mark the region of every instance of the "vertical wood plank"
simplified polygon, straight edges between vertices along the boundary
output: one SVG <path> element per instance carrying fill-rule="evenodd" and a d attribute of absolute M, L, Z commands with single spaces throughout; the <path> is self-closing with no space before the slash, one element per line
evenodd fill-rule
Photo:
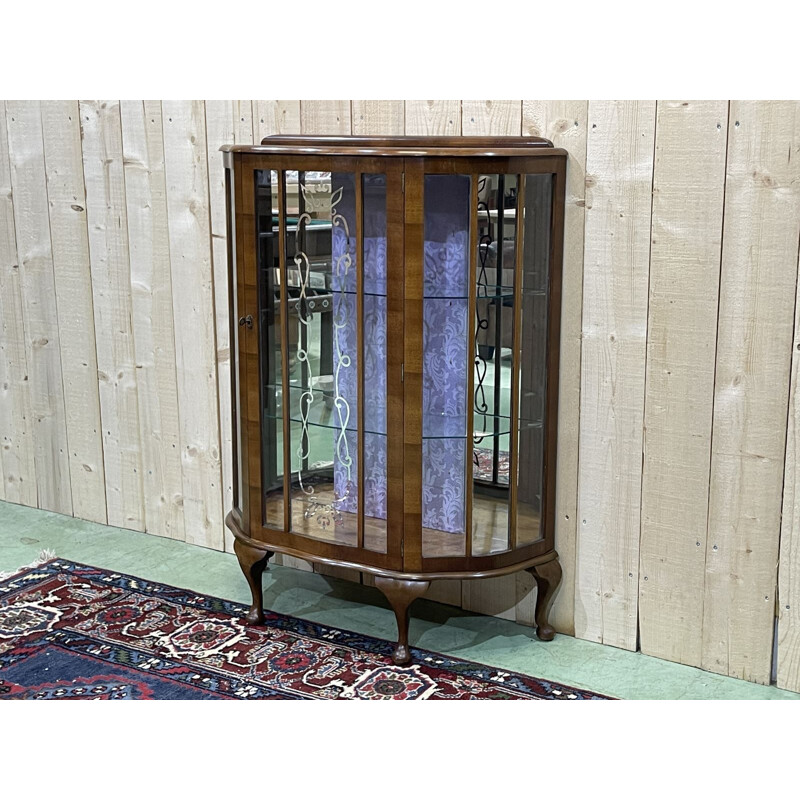
<path fill-rule="evenodd" d="M 161 105 L 160 101 L 123 101 L 120 106 L 131 278 L 131 302 L 136 365 L 145 514 L 145 529 L 149 532 L 179 540 L 185 540 L 176 373 L 169 240 Z"/>
<path fill-rule="evenodd" d="M 792 365 L 783 494 L 783 502 L 779 565 L 777 610 L 778 614 L 776 678 L 778 687 L 800 692 L 800 394 L 800 303 L 796 296 L 795 303 L 794 338 L 792 352 Z M 800 157 L 800 142 L 793 147 L 793 158 Z"/>
<path fill-rule="evenodd" d="M 176 358 L 186 541 L 220 550 L 224 549 L 222 506 L 222 486 L 216 357 L 214 287 L 211 251 L 210 209 L 204 105 L 201 101 L 163 101 L 164 148 L 175 327 Z"/>
<path fill-rule="evenodd" d="M 136 365 L 133 335 L 129 248 L 124 179 L 120 112 L 118 101 L 81 101 L 79 106 L 83 149 L 83 159 L 99 387 L 102 427 L 108 525 L 144 531 L 145 524 Z"/>
<path fill-rule="evenodd" d="M 651 243 L 640 555 L 639 616 L 641 652 L 698 667 L 701 662 L 706 533 L 707 528 L 717 322 L 728 112 L 728 102 L 659 101 L 657 110 Z"/>
<path fill-rule="evenodd" d="M 308 135 L 316 135 L 333 134 L 349 135 L 351 131 L 351 106 L 350 101 L 342 100 L 314 100 L 304 101 L 300 100 L 300 111 L 301 133 Z"/>
<path fill-rule="evenodd" d="M 249 117 L 242 101 L 206 100 L 205 111 L 210 211 L 216 335 L 216 357 L 217 363 L 222 475 L 224 489 L 223 498 L 223 516 L 231 509 L 233 497 L 231 387 L 231 352 L 228 309 L 229 298 L 227 274 L 227 237 L 225 175 L 220 147 L 225 144 L 252 143 L 252 112 Z M 226 551 L 233 552 L 233 536 L 226 528 L 224 532 L 224 546 Z"/>
<path fill-rule="evenodd" d="M 300 115 L 300 100 L 283 101 L 277 100 L 256 100 L 254 104 L 255 143 L 261 143 L 264 137 L 275 134 L 299 134 L 301 130 Z"/>
<path fill-rule="evenodd" d="M 461 135 L 461 104 L 459 100 L 406 100 L 405 105 L 405 135 Z"/>
<path fill-rule="evenodd" d="M 72 511 L 69 453 L 58 325 L 58 315 L 49 218 L 40 103 L 36 101 L 16 101 L 6 103 L 6 116 L 15 231 L 21 280 L 26 351 L 30 392 L 38 506 L 45 509 L 71 515 Z"/>
<path fill-rule="evenodd" d="M 404 135 L 404 104 L 402 100 L 353 100 L 352 105 L 353 133 L 357 135 Z"/>
<path fill-rule="evenodd" d="M 253 108 L 253 101 L 247 100 L 238 100 L 234 102 L 233 112 L 234 114 L 234 142 L 237 144 L 253 144 L 253 139 L 255 131 L 255 124 Z"/>
<path fill-rule="evenodd" d="M 800 160 L 796 157 L 800 134 L 800 102 L 757 101 L 731 103 L 721 273 L 704 610 L 702 668 L 764 684 L 770 681 L 788 399 L 797 275 L 797 250 L 800 233 Z"/>
<path fill-rule="evenodd" d="M 33 421 L 25 344 L 21 279 L 14 226 L 14 215 L 7 133 L 5 103 L 0 102 L 0 475 L 3 485 L 0 497 L 8 501 L 37 507 L 36 476 L 32 427 Z"/>
<path fill-rule="evenodd" d="M 462 135 L 500 135 L 517 136 L 521 135 L 522 121 L 522 101 L 516 100 L 461 100 Z"/>
<path fill-rule="evenodd" d="M 104 466 L 90 264 L 79 110 L 77 101 L 51 101 L 41 103 L 41 111 L 51 238 L 62 372 L 73 514 L 77 517 L 105 524 L 107 520 Z"/>
<path fill-rule="evenodd" d="M 589 102 L 587 158 L 582 367 L 578 500 L 579 533 L 576 554 L 576 588 L 575 635 L 627 649 L 636 649 L 643 422 L 651 201 L 655 116 L 655 102 Z"/>
<path fill-rule="evenodd" d="M 551 624 L 560 632 L 574 635 L 575 568 L 579 434 L 580 422 L 582 311 L 588 101 L 524 101 L 522 105 L 522 135 L 542 136 L 568 151 L 563 265 L 559 383 L 558 444 L 556 475 L 555 545 L 563 568 L 563 578 L 550 613 Z M 518 597 L 533 581 L 532 576 L 521 572 L 518 576 Z"/>

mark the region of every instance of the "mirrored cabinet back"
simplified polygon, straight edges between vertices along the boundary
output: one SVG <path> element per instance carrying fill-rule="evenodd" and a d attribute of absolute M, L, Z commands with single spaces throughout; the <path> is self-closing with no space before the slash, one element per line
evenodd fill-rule
<path fill-rule="evenodd" d="M 426 137 L 275 137 L 265 138 L 260 146 L 223 147 L 227 194 L 232 373 L 234 503 L 226 521 L 235 538 L 235 551 L 253 595 L 247 622 L 263 624 L 262 572 L 274 552 L 372 573 L 397 615 L 398 639 L 392 657 L 396 664 L 409 663 L 409 606 L 436 579 L 489 577 L 529 569 L 537 584 L 535 619 L 540 640 L 555 636 L 546 616 L 562 574 L 554 544 L 556 434 L 566 153 L 542 138 Z"/>

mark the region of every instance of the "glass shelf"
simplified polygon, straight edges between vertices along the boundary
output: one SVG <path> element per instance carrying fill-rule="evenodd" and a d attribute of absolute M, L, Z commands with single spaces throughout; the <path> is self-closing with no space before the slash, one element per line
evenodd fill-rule
<path fill-rule="evenodd" d="M 489 301 L 497 299 L 509 300 L 513 300 L 514 294 L 513 287 L 504 286 L 498 287 L 494 284 L 488 284 L 484 287 L 479 287 L 476 296 L 477 301 L 485 300 Z M 427 291 L 423 299 L 437 301 L 441 300 L 456 301 L 461 301 L 465 302 L 469 300 L 468 296 L 464 294 L 428 294 Z"/>
<path fill-rule="evenodd" d="M 432 414 L 423 414 L 423 439 L 451 439 L 466 438 L 466 434 L 464 417 L 454 417 Z M 489 439 L 496 436 L 508 435 L 511 431 L 511 421 L 509 417 L 475 414 L 473 421 L 473 438 Z M 533 421 L 519 420 L 518 431 L 542 429 L 543 425 L 542 421 Z M 483 421 L 484 415 L 486 420 L 486 432 L 483 431 Z M 495 430 L 495 420 L 498 422 Z"/>
<path fill-rule="evenodd" d="M 337 431 L 342 429 L 339 412 L 334 404 L 334 396 L 332 391 L 314 386 L 313 393 L 313 401 L 308 410 L 307 424 L 320 428 L 326 428 Z M 385 436 L 385 421 L 386 416 L 385 408 L 374 404 L 365 416 L 364 433 Z M 289 418 L 292 423 L 302 424 L 300 409 L 301 397 L 306 390 L 303 386 L 291 385 L 290 390 Z M 265 392 L 275 397 L 275 409 L 271 414 L 268 408 L 264 410 L 264 418 L 279 421 L 283 419 L 282 387 L 267 383 Z M 349 433 L 356 433 L 358 429 L 357 409 L 351 404 L 348 421 L 344 429 Z M 342 418 L 345 418 L 345 409 L 342 409 Z M 382 421 L 384 425 L 377 424 Z"/>

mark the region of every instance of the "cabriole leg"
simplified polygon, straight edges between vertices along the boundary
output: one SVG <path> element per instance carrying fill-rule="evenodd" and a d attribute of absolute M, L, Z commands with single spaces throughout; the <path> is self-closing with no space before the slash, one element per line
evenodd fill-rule
<path fill-rule="evenodd" d="M 409 608 L 413 601 L 424 594 L 430 586 L 430 582 L 424 581 L 401 580 L 385 577 L 375 577 L 375 586 L 382 591 L 391 605 L 396 616 L 398 631 L 398 640 L 391 658 L 398 667 L 410 663 L 411 656 L 408 644 Z"/>
<path fill-rule="evenodd" d="M 537 595 L 535 611 L 535 619 L 537 627 L 537 637 L 543 641 L 551 641 L 555 635 L 555 631 L 548 621 L 548 616 L 555 594 L 562 577 L 562 570 L 557 558 L 542 564 L 527 569 L 537 582 Z"/>
<path fill-rule="evenodd" d="M 249 545 L 238 539 L 234 539 L 234 550 L 236 554 L 241 568 L 250 587 L 252 595 L 252 604 L 245 618 L 247 623 L 253 625 L 260 625 L 264 624 L 262 575 L 269 559 L 273 556 L 273 552 L 259 549 Z"/>

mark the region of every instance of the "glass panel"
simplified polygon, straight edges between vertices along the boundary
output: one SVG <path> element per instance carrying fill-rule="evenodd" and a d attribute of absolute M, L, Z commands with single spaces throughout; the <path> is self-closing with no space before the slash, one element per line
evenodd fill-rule
<path fill-rule="evenodd" d="M 289 395 L 286 406 L 290 421 L 291 495 L 291 523 L 293 532 L 354 547 L 357 543 L 358 473 L 357 309 L 356 294 L 355 181 L 352 173 L 287 173 L 287 205 L 299 213 L 287 215 L 287 276 L 289 287 Z"/>
<path fill-rule="evenodd" d="M 519 361 L 519 417 L 517 479 L 517 523 L 516 544 L 520 546 L 539 540 L 543 535 L 541 523 L 543 483 L 546 380 L 549 266 L 552 188 L 552 175 L 526 175 L 524 206 L 521 329 L 522 346 Z"/>
<path fill-rule="evenodd" d="M 264 407 L 262 434 L 262 482 L 264 502 L 264 525 L 284 530 L 284 478 L 282 405 L 280 388 L 282 377 L 281 342 L 284 332 L 280 308 L 280 278 L 278 240 L 278 175 L 276 171 L 260 170 L 255 172 L 256 218 L 258 240 L 259 300 L 260 315 L 262 400 Z"/>
<path fill-rule="evenodd" d="M 461 175 L 426 175 L 424 181 L 424 267 L 423 346 L 422 543 L 423 556 L 464 555 L 466 551 L 465 516 L 467 462 L 467 411 L 469 272 L 470 177 Z"/>
<path fill-rule="evenodd" d="M 478 257 L 476 269 L 474 334 L 475 348 L 473 383 L 473 446 L 469 479 L 473 480 L 472 555 L 488 555 L 509 549 L 509 487 L 512 355 L 513 351 L 516 242 L 516 208 L 517 176 L 496 174 L 480 176 L 478 187 Z"/>
<path fill-rule="evenodd" d="M 364 334 L 363 353 L 364 421 L 363 457 L 364 461 L 364 545 L 366 549 L 386 553 L 387 549 L 387 459 L 386 435 L 387 423 L 387 310 L 386 287 L 387 263 L 386 176 L 381 174 L 363 176 L 362 184 L 363 196 L 363 330 Z"/>

